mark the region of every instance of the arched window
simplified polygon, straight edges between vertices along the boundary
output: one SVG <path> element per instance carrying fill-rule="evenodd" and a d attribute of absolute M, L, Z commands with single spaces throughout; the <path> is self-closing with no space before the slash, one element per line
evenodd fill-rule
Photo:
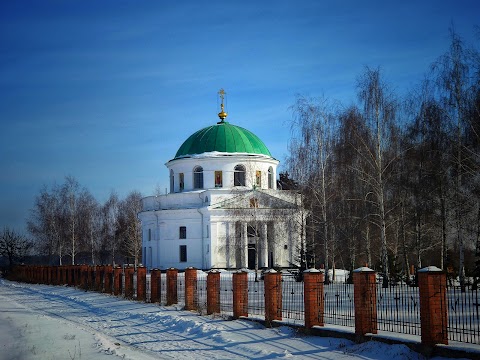
<path fill-rule="evenodd" d="M 245 167 L 242 165 L 236 165 L 234 169 L 234 186 L 246 186 L 245 179 Z"/>
<path fill-rule="evenodd" d="M 174 193 L 174 174 L 173 170 L 170 170 L 170 193 Z"/>
<path fill-rule="evenodd" d="M 269 189 L 273 189 L 273 169 L 274 168 L 270 167 L 268 169 L 268 187 Z"/>
<path fill-rule="evenodd" d="M 193 173 L 193 181 L 194 189 L 202 189 L 203 187 L 203 168 L 200 166 L 198 166 L 194 168 Z"/>

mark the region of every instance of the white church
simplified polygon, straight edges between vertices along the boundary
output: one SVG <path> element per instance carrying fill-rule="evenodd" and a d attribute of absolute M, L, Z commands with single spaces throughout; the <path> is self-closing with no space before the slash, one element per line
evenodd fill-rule
<path fill-rule="evenodd" d="M 170 190 L 168 194 L 142 198 L 143 209 L 138 215 L 142 225 L 143 264 L 149 269 L 165 269 L 173 267 L 181 270 L 191 266 L 199 269 L 280 268 L 295 267 L 299 262 L 300 244 L 304 227 L 300 196 L 292 191 L 278 190 L 276 181 L 278 161 L 272 156 L 262 140 L 248 130 L 225 121 L 227 114 L 224 107 L 224 91 L 220 90 L 221 103 L 219 116 L 220 122 L 202 129 L 189 136 L 176 152 L 175 157 L 166 163 L 170 176 Z"/>

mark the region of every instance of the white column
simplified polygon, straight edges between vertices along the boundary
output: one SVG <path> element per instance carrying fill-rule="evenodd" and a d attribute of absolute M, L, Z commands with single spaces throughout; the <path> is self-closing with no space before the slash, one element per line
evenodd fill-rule
<path fill-rule="evenodd" d="M 261 268 L 268 267 L 268 234 L 267 223 L 265 223 L 267 222 L 261 223 L 261 237 L 260 248 L 261 246 L 259 261 L 259 267 Z"/>
<path fill-rule="evenodd" d="M 242 235 L 241 250 L 240 248 L 241 254 L 241 268 L 247 268 L 248 264 L 248 241 L 247 228 L 248 224 L 244 221 L 242 224 Z"/>

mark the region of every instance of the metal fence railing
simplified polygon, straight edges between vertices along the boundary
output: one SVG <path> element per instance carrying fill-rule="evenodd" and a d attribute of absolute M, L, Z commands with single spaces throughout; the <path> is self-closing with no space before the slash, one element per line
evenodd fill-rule
<path fill-rule="evenodd" d="M 469 284 L 467 284 L 463 293 L 460 286 L 449 286 L 447 289 L 447 305 L 448 323 L 447 327 L 448 331 L 448 339 L 454 341 L 465 342 L 469 343 L 480 344 L 480 298 L 479 289 Z"/>
<path fill-rule="evenodd" d="M 393 284 L 387 288 L 383 288 L 381 283 L 377 283 L 377 321 L 379 330 L 414 335 L 421 335 L 420 308 L 419 292 L 418 287 L 413 287 L 403 283 Z"/>
<path fill-rule="evenodd" d="M 304 318 L 304 291 L 303 282 L 298 282 L 292 277 L 284 277 L 282 283 L 282 315 L 284 322 L 288 323 L 299 324 L 303 324 Z"/>
<path fill-rule="evenodd" d="M 355 327 L 354 307 L 353 284 L 345 283 L 331 283 L 324 286 L 324 319 L 325 323 L 330 324 L 352 327 Z"/>
<path fill-rule="evenodd" d="M 377 283 L 376 297 L 377 319 L 378 330 L 420 336 L 421 334 L 420 305 L 419 288 L 402 283 L 391 284 L 389 288 L 383 288 L 381 283 Z M 452 285 L 447 288 L 448 340 L 453 341 L 480 344 L 480 291 L 471 285 L 467 285 L 464 292 L 459 286 Z M 355 328 L 354 296 L 353 284 L 338 282 L 323 286 L 324 318 L 324 323 Z M 302 325 L 305 317 L 304 310 L 304 284 L 287 275 L 282 277 L 282 313 L 283 323 Z M 248 314 L 252 317 L 265 317 L 265 296 L 263 280 L 255 281 L 253 276 L 248 276 Z M 232 273 L 226 272 L 220 274 L 220 313 L 229 316 L 233 315 L 233 288 Z M 205 313 L 207 305 L 207 275 L 199 272 L 197 276 L 196 291 L 196 306 L 200 312 Z M 179 306 L 185 303 L 185 280 L 184 273 L 179 273 L 177 279 L 178 302 Z M 160 292 L 160 304 L 166 304 L 166 295 L 167 291 L 166 274 L 162 273 L 159 280 Z M 151 277 L 147 274 L 146 287 L 147 303 L 151 298 Z M 121 288 L 124 295 L 125 283 L 125 277 L 121 276 Z"/>

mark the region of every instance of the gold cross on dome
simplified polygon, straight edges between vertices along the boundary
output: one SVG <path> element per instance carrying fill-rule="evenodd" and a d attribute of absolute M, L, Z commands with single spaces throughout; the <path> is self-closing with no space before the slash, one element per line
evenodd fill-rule
<path fill-rule="evenodd" d="M 223 123 L 228 114 L 224 111 L 224 100 L 226 93 L 223 88 L 219 90 L 218 93 L 221 99 L 221 103 L 220 108 L 221 106 L 221 111 L 218 115 L 221 120 L 222 124 Z"/>

